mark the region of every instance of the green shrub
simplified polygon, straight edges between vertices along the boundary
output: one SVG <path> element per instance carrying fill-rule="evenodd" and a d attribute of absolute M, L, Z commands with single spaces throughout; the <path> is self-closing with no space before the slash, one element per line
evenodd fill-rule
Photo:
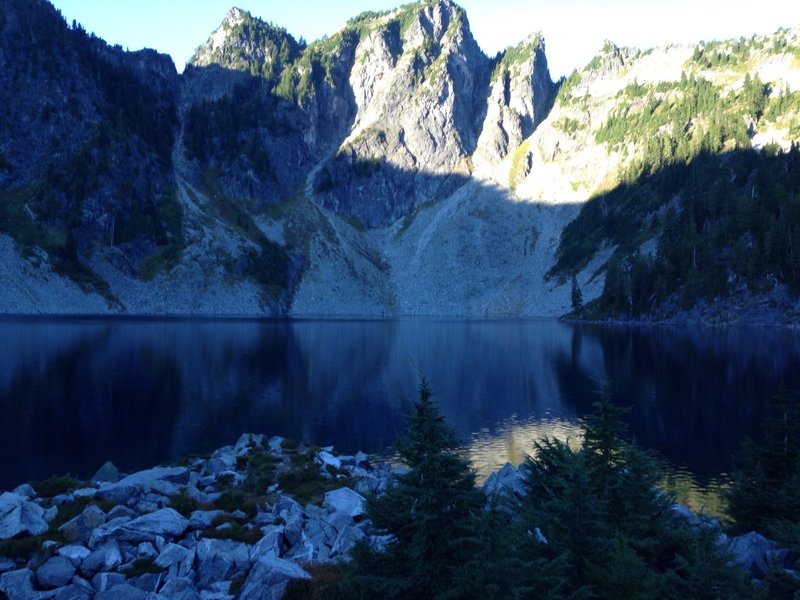
<path fill-rule="evenodd" d="M 70 475 L 63 475 L 61 476 L 54 476 L 42 481 L 31 482 L 31 485 L 39 496 L 43 498 L 51 498 L 55 496 L 68 493 L 76 489 L 83 487 L 85 484 L 74 477 Z"/>

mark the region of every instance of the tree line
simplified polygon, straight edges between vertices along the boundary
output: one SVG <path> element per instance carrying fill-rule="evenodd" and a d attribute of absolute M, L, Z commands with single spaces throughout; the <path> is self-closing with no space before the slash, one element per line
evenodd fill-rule
<path fill-rule="evenodd" d="M 488 496 L 475 487 L 475 476 L 468 462 L 459 455 L 456 438 L 433 402 L 430 389 L 423 380 L 407 434 L 398 441 L 398 451 L 409 468 L 383 496 L 368 498 L 367 513 L 377 531 L 390 537 L 382 549 L 363 543 L 354 549 L 350 562 L 315 571 L 315 579 L 291 582 L 284 598 L 425 598 L 448 599 L 493 598 L 789 598 L 800 589 L 800 582 L 774 564 L 760 586 L 751 585 L 749 574 L 733 566 L 715 539 L 715 529 L 693 525 L 671 508 L 671 497 L 655 488 L 661 472 L 656 459 L 626 439 L 624 412 L 604 397 L 594 405 L 594 412 L 581 421 L 581 441 L 539 440 L 522 467 L 525 495 L 498 493 Z M 791 419 L 769 421 L 766 445 L 746 444 L 743 463 L 730 492 L 731 515 L 736 518 L 734 532 L 755 526 L 781 535 L 780 540 L 800 548 L 800 511 L 800 414 L 794 407 Z M 775 402 L 781 418 L 789 396 Z"/>

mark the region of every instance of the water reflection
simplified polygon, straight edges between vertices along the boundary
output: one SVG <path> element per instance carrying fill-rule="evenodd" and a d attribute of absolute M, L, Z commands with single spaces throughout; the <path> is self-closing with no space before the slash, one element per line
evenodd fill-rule
<path fill-rule="evenodd" d="M 542 440 L 546 437 L 560 440 L 575 448 L 579 447 L 583 439 L 582 430 L 575 422 L 550 418 L 519 420 L 516 415 L 499 425 L 495 432 L 483 430 L 472 434 L 470 442 L 465 446 L 465 455 L 469 458 L 478 474 L 478 480 L 481 484 L 490 473 L 500 468 L 507 462 L 517 465 L 521 464 L 528 455 L 534 454 L 534 442 Z"/>
<path fill-rule="evenodd" d="M 5 320 L 0 326 L 0 488 L 66 471 L 86 477 L 108 458 L 124 469 L 140 468 L 231 443 L 244 431 L 257 431 L 338 446 L 343 451 L 363 450 L 388 456 L 415 398 L 420 374 L 426 375 L 444 414 L 466 445 L 466 452 L 482 475 L 508 461 L 518 463 L 542 434 L 577 437 L 577 419 L 591 409 L 598 387 L 605 383 L 613 402 L 630 407 L 630 429 L 640 443 L 665 455 L 683 478 L 679 487 L 701 490 L 713 488 L 731 468 L 731 454 L 745 434 L 754 434 L 766 400 L 782 386 L 800 390 L 800 352 L 797 333 L 781 330 L 630 328 L 572 325 L 549 321 L 291 321 Z"/>

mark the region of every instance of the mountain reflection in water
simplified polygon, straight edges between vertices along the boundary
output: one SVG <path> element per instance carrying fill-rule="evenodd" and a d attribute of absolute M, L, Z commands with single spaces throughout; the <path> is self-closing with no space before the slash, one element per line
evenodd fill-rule
<path fill-rule="evenodd" d="M 745 435 L 757 435 L 766 401 L 782 387 L 800 390 L 799 333 L 783 329 L 635 327 L 576 325 L 547 321 L 398 320 L 394 321 L 322 321 L 27 319 L 0 319 L 0 488 L 65 472 L 87 477 L 108 459 L 124 470 L 143 468 L 233 443 L 243 431 L 259 432 L 336 446 L 342 453 L 363 450 L 385 458 L 393 456 L 392 443 L 403 430 L 422 375 L 426 376 L 444 415 L 456 431 L 481 477 L 506 462 L 518 463 L 542 435 L 578 438 L 578 419 L 590 411 L 603 385 L 615 403 L 632 408 L 626 419 L 637 442 L 667 458 L 680 488 L 698 491 L 718 487 L 732 468 L 731 456 Z"/>

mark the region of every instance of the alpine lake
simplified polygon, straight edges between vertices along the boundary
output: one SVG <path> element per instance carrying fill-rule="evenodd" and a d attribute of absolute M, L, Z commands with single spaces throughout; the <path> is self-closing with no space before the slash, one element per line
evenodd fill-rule
<path fill-rule="evenodd" d="M 234 443 L 243 431 L 284 436 L 350 453 L 361 449 L 379 460 L 393 460 L 393 443 L 403 431 L 422 377 L 426 377 L 444 417 L 456 432 L 481 480 L 508 461 L 518 465 L 533 448 L 533 442 L 548 435 L 580 443 L 580 420 L 604 391 L 616 405 L 630 408 L 624 417 L 633 440 L 665 461 L 664 487 L 693 509 L 716 515 L 723 509 L 720 494 L 729 481 L 737 449 L 746 435 L 758 439 L 768 403 L 781 389 L 800 390 L 800 330 L 757 327 L 638 326 L 573 324 L 549 320 L 255 320 L 47 318 L 2 318 L 0 330 L 0 490 L 65 473 L 88 478 L 108 459 L 125 472 L 165 463 Z"/>

